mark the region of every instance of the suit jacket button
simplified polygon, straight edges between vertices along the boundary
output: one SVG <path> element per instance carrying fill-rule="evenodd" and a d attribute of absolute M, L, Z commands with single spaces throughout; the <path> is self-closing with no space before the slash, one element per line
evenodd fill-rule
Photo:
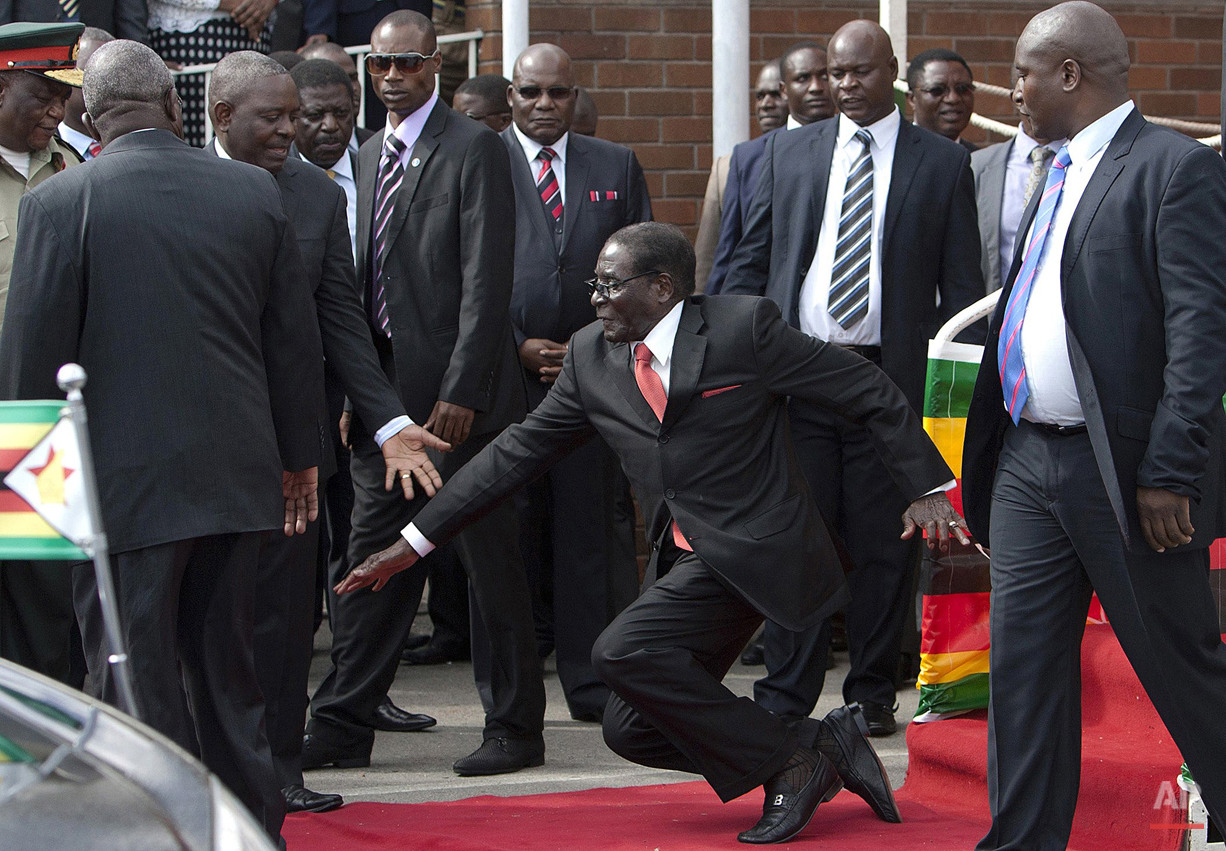
<path fill-rule="evenodd" d="M 658 442 L 661 444 L 666 444 L 669 440 L 669 436 L 666 434 L 661 434 L 658 438 Z"/>
<path fill-rule="evenodd" d="M 670 488 L 665 490 L 664 495 L 667 499 L 673 499 L 676 495 L 673 489 Z"/>

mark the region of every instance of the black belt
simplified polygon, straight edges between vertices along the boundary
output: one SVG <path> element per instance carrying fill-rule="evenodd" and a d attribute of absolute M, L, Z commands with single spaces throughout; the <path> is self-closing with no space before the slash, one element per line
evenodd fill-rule
<path fill-rule="evenodd" d="M 1075 425 L 1060 425 L 1036 422 L 1028 420 L 1022 420 L 1050 435 L 1057 436 L 1070 436 L 1082 434 L 1087 432 L 1087 427 L 1084 423 Z"/>
<path fill-rule="evenodd" d="M 881 363 L 881 347 L 868 345 L 849 345 L 835 344 L 842 348 L 855 353 L 877 364 Z"/>

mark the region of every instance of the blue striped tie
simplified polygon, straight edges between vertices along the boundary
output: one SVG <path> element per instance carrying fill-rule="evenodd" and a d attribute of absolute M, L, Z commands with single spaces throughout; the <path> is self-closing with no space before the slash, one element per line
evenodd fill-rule
<path fill-rule="evenodd" d="M 834 262 L 828 301 L 828 312 L 845 330 L 863 319 L 868 312 L 869 298 L 869 275 L 873 214 L 873 164 L 870 148 L 872 137 L 867 129 L 859 129 L 854 136 L 863 144 L 862 150 L 852 165 L 847 178 L 842 202 Z"/>
<path fill-rule="evenodd" d="M 1067 168 L 1071 161 L 1067 147 L 1062 147 L 1057 153 L 1049 171 L 1021 268 L 1015 280 L 1002 323 L 998 344 L 998 361 L 1004 400 L 1012 421 L 1016 425 L 1029 396 L 1020 338 L 1020 334 L 1034 279 L 1046 248 L 1053 218 L 1060 201 Z"/>

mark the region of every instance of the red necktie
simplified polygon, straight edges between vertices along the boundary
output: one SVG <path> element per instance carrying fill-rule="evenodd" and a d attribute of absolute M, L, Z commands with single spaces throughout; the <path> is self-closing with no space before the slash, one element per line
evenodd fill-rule
<path fill-rule="evenodd" d="M 652 353 L 645 344 L 639 343 L 635 351 L 635 378 L 640 391 L 658 419 L 662 421 L 667 403 L 667 396 L 660 377 L 651 367 Z M 672 525 L 673 542 L 682 550 L 693 552 L 692 548 L 686 540 L 674 519 Z"/>
<path fill-rule="evenodd" d="M 88 145 L 88 150 L 91 159 L 97 157 L 101 153 L 102 147 L 97 141 L 93 141 Z"/>

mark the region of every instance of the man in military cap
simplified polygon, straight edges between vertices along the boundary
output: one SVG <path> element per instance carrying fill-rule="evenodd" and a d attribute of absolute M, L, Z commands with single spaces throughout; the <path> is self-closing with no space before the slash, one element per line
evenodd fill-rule
<path fill-rule="evenodd" d="M 80 24 L 13 23 L 0 26 L 0 325 L 4 316 L 16 233 L 19 202 L 26 191 L 67 167 L 82 162 L 74 150 L 55 137 L 73 87 L 81 87 L 82 74 L 76 67 L 77 44 L 84 27 Z M 70 572 L 59 562 L 0 562 L 0 656 L 62 681 L 70 681 L 69 650 L 74 623 Z"/>

